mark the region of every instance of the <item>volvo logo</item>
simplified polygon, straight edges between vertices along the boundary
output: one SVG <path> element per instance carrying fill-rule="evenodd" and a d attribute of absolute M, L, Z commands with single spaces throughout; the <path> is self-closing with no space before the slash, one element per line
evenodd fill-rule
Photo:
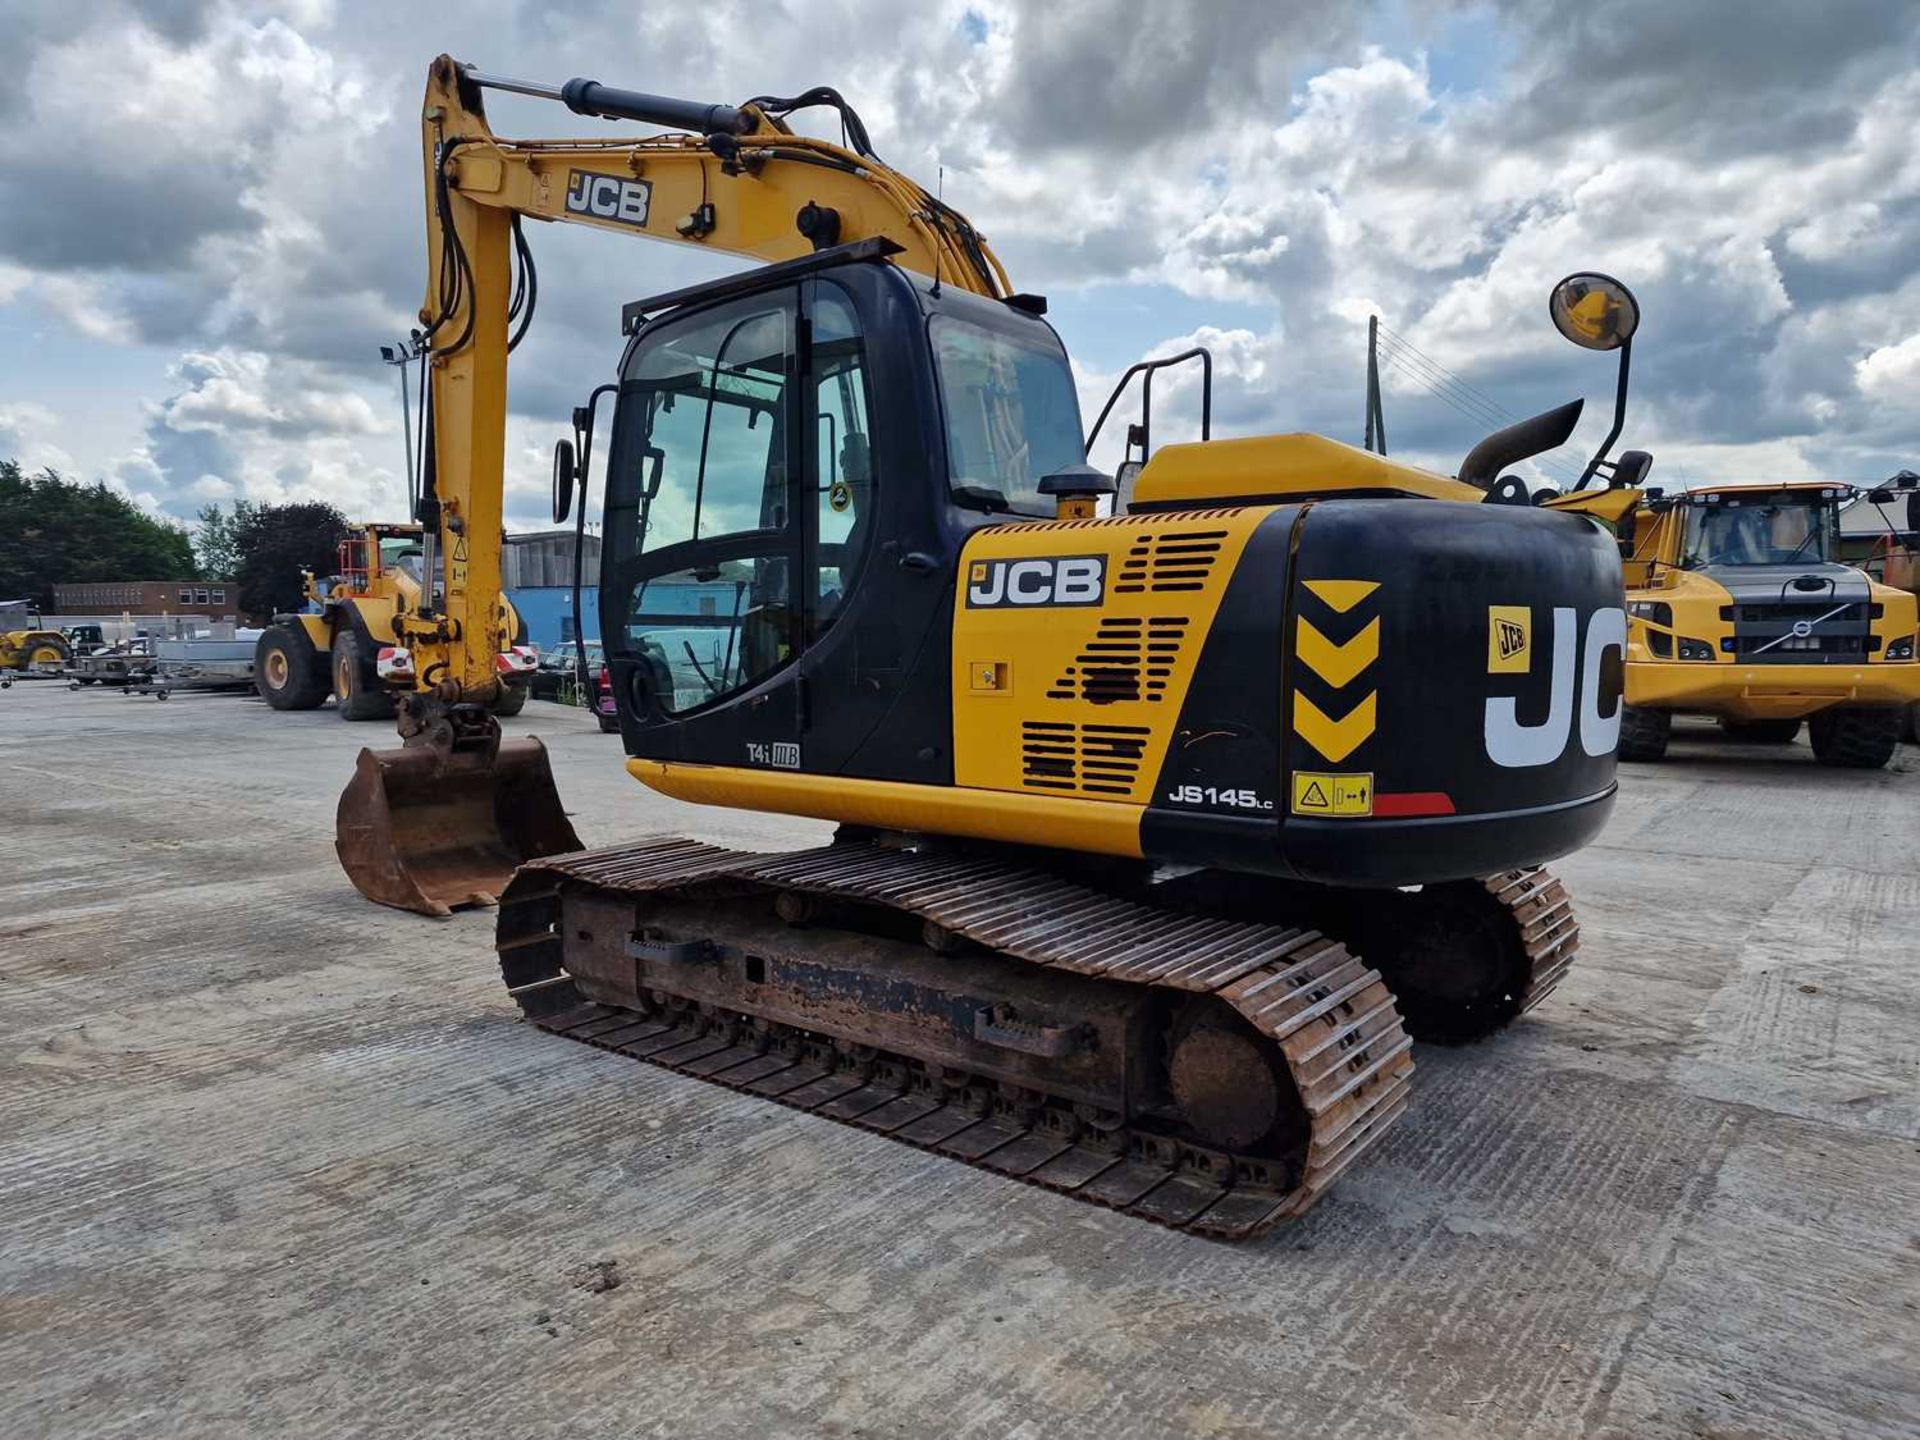
<path fill-rule="evenodd" d="M 1793 621 L 1792 628 L 1792 634 L 1798 638 L 1806 638 L 1812 635 L 1814 627 L 1814 622 L 1804 619 Z"/>

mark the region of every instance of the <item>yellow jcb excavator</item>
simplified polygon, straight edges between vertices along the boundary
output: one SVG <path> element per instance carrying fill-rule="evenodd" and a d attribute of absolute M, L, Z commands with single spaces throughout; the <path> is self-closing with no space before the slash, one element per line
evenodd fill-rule
<path fill-rule="evenodd" d="M 1601 526 L 1510 499 L 1499 469 L 1568 436 L 1569 409 L 1501 432 L 1454 481 L 1308 434 L 1151 447 L 1145 396 L 1120 480 L 1091 469 L 1069 362 L 1038 297 L 1018 294 L 968 221 L 877 159 L 859 118 L 833 90 L 710 106 L 573 81 L 555 88 L 488 76 L 443 56 L 432 66 L 423 115 L 430 271 L 426 549 L 447 598 L 400 615 L 415 678 L 400 699 L 401 753 L 366 755 L 340 806 L 339 852 L 356 885 L 378 901 L 429 911 L 496 895 L 502 977 L 526 1016 L 550 1031 L 850 1123 L 1061 1192 L 1203 1234 L 1243 1237 L 1306 1209 L 1407 1104 L 1412 1033 L 1466 1040 L 1502 1027 L 1558 983 L 1578 944 L 1567 894 L 1539 865 L 1591 839 L 1612 807 L 1625 623 L 1618 558 Z M 754 257 L 759 269 L 624 306 L 625 354 L 555 451 L 555 522 L 572 513 L 602 398 L 613 400 L 598 614 L 632 775 L 681 799 L 839 821 L 833 844 L 776 855 L 664 839 L 580 853 L 537 752 L 501 743 L 484 706 L 495 691 L 494 574 L 467 538 L 499 529 L 508 353 L 538 294 L 522 219 L 566 221 Z M 654 138 L 518 141 L 494 136 L 482 108 L 487 88 L 548 97 L 579 113 L 675 128 Z M 845 145 L 794 134 L 785 117 L 808 105 L 837 111 Z"/>

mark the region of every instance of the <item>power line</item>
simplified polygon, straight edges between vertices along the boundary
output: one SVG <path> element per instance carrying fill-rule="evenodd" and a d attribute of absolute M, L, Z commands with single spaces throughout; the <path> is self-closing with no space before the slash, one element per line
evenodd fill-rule
<path fill-rule="evenodd" d="M 1508 411 L 1490 396 L 1472 385 L 1459 375 L 1430 356 L 1386 325 L 1382 324 L 1381 328 L 1387 335 L 1390 341 L 1415 356 L 1428 367 L 1449 379 L 1453 384 L 1511 422 L 1519 418 Z"/>
<path fill-rule="evenodd" d="M 1398 372 L 1468 418 L 1491 429 L 1500 429 L 1516 420 L 1511 412 L 1397 336 L 1392 337 L 1398 344 L 1381 347 L 1380 356 Z M 1579 469 L 1563 458 L 1551 456 L 1534 456 L 1534 463 L 1563 480 L 1577 479 Z M 1408 353 L 1426 362 L 1426 368 L 1421 368 Z M 1383 325 L 1382 331 L 1392 335 Z"/>

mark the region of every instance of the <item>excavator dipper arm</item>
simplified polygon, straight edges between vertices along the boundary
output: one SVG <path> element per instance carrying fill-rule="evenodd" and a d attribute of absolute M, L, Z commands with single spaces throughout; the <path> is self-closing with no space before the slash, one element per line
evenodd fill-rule
<path fill-rule="evenodd" d="M 876 158 L 860 118 L 830 88 L 727 106 L 645 95 L 578 78 L 556 87 L 489 76 L 443 55 L 432 64 L 421 117 L 428 272 L 421 336 L 430 377 L 421 514 L 424 582 L 417 603 L 395 615 L 390 673 L 411 677 L 396 709 L 403 749 L 363 753 L 338 809 L 336 849 L 350 878 L 370 899 L 431 914 L 497 897 L 516 864 L 580 846 L 555 793 L 544 749 L 536 739 L 502 740 L 495 716 L 505 668 L 516 661 L 502 589 L 508 355 L 531 317 L 538 290 L 522 219 L 574 223 L 773 263 L 872 236 L 892 241 L 897 263 L 974 293 L 1004 298 L 1011 286 L 995 255 L 964 217 Z M 482 101 L 488 88 L 556 100 L 581 115 L 678 127 L 681 133 L 606 139 L 510 140 L 494 135 Z M 848 145 L 795 134 L 783 116 L 820 105 L 838 110 Z"/>

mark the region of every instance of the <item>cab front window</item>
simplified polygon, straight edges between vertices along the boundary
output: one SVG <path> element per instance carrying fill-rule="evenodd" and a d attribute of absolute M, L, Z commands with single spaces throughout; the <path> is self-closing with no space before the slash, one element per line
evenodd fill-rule
<path fill-rule="evenodd" d="M 1817 498 L 1801 499 L 1789 494 L 1723 497 L 1712 503 L 1691 505 L 1688 510 L 1682 566 L 1689 569 L 1717 565 L 1764 565 L 1829 561 L 1833 546 L 1834 518 L 1832 506 Z"/>
<path fill-rule="evenodd" d="M 1066 354 L 1053 333 L 1042 324 L 1023 325 L 1020 331 L 989 328 L 949 313 L 933 317 L 931 332 L 942 393 L 951 487 L 956 499 L 987 508 L 1050 517 L 1055 507 L 1038 489 L 1041 479 L 1085 460 L 1077 398 Z"/>

